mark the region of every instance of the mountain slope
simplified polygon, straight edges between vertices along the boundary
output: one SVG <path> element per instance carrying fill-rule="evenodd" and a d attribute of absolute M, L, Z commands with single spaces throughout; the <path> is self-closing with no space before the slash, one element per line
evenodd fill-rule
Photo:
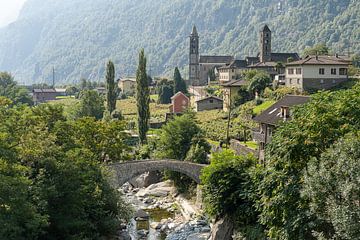
<path fill-rule="evenodd" d="M 325 42 L 334 50 L 343 52 L 351 45 L 353 51 L 360 52 L 360 0 L 301 0 L 297 1 L 285 0 L 159 0 L 48 0 L 28 0 L 21 12 L 18 21 L 0 30 L 0 70 L 6 70 L 14 73 L 18 81 L 30 83 L 35 82 L 50 82 L 52 67 L 56 69 L 57 83 L 74 82 L 83 77 L 95 80 L 102 79 L 105 63 L 109 58 L 115 62 L 119 76 L 134 75 L 137 63 L 137 54 L 139 49 L 144 47 L 149 59 L 149 69 L 154 76 L 170 71 L 176 66 L 184 67 L 187 63 L 188 53 L 188 36 L 194 23 L 198 26 L 200 37 L 202 54 L 232 54 L 239 58 L 258 53 L 258 33 L 261 26 L 266 22 L 273 31 L 273 51 L 297 51 L 301 53 L 305 47 L 320 42 Z"/>

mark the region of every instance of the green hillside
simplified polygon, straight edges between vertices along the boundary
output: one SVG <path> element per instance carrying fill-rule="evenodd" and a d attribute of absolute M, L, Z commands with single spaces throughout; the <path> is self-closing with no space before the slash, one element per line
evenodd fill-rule
<path fill-rule="evenodd" d="M 23 8 L 17 21 L 0 30 L 0 71 L 11 71 L 19 82 L 50 82 L 52 67 L 55 66 L 57 83 L 74 82 L 83 77 L 99 81 L 103 76 L 105 63 L 110 57 L 115 62 L 119 76 L 134 75 L 138 50 L 143 46 L 148 56 L 152 75 L 160 75 L 170 71 L 176 66 L 184 67 L 187 63 L 188 49 L 187 39 L 193 24 L 197 25 L 201 39 L 201 53 L 206 54 L 230 54 L 240 58 L 246 55 L 255 55 L 258 51 L 258 33 L 261 26 L 266 22 L 273 31 L 273 51 L 297 51 L 301 53 L 305 47 L 324 41 L 333 51 L 344 52 L 350 47 L 352 52 L 360 52 L 360 1 L 356 0 L 238 0 L 93 0 L 53 0 L 49 1 L 37 0 L 28 0 Z"/>

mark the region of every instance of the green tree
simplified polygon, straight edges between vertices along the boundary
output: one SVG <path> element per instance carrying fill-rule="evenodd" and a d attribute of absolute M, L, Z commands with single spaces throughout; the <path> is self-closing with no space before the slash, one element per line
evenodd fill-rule
<path fill-rule="evenodd" d="M 84 117 L 93 117 L 97 119 L 102 119 L 105 108 L 104 105 L 104 100 L 96 91 L 92 90 L 85 90 L 81 92 L 80 91 L 79 99 L 80 97 L 80 102 L 78 106 L 77 107 L 76 112 L 75 114 L 77 118 Z"/>
<path fill-rule="evenodd" d="M 295 108 L 292 121 L 287 122 L 279 127 L 276 132 L 266 150 L 267 165 L 264 171 L 264 178 L 259 184 L 259 190 L 260 198 L 257 204 L 261 210 L 260 219 L 261 223 L 267 226 L 268 230 L 268 235 L 271 238 L 290 239 L 314 239 L 313 232 L 322 232 L 322 228 L 328 227 L 313 214 L 309 214 L 309 202 L 307 198 L 301 196 L 301 190 L 303 186 L 303 173 L 310 159 L 319 159 L 322 153 L 335 142 L 348 133 L 359 130 L 360 126 L 359 122 L 360 110 L 357 106 L 360 104 L 360 85 L 358 84 L 351 89 L 332 92 L 325 92 L 313 95 L 310 102 L 304 105 Z"/>
<path fill-rule="evenodd" d="M 115 69 L 114 65 L 112 61 L 110 61 L 107 63 L 106 72 L 106 84 L 107 94 L 106 96 L 107 110 L 110 116 L 115 109 L 116 109 L 117 91 L 117 87 L 115 83 Z"/>
<path fill-rule="evenodd" d="M 36 198 L 30 198 L 35 197 L 31 180 L 26 177 L 28 173 L 29 169 L 19 164 L 13 164 L 0 158 L 0 226 L 1 224 L 0 233 L 0 239 L 16 240 L 39 239 L 45 229 L 48 225 L 48 216 L 40 211 L 37 207 L 38 202 L 36 202 Z"/>
<path fill-rule="evenodd" d="M 216 76 L 214 68 L 210 69 L 208 72 L 208 76 L 210 81 L 215 81 L 216 80 Z"/>
<path fill-rule="evenodd" d="M 5 72 L 0 72 L 0 96 L 2 96 L 8 98 L 15 104 L 23 104 L 32 105 L 33 103 L 32 99 L 30 97 L 29 93 L 26 88 L 20 87 L 18 86 L 13 77 L 9 73 Z"/>
<path fill-rule="evenodd" d="M 359 226 L 360 218 L 360 210 L 358 204 L 360 200 L 360 139 L 359 134 L 349 134 L 338 142 L 324 153 L 320 157 L 319 161 L 316 160 L 310 161 L 307 172 L 305 175 L 305 182 L 303 192 L 310 200 L 310 209 L 318 218 L 327 223 L 329 227 L 316 234 L 324 236 L 328 239 L 360 239 L 360 230 Z"/>
<path fill-rule="evenodd" d="M 158 103 L 163 104 L 167 104 L 171 103 L 171 97 L 173 96 L 174 92 L 174 85 L 172 81 L 168 81 L 167 79 L 163 79 L 157 84 L 158 96 Z"/>
<path fill-rule="evenodd" d="M 174 94 L 178 93 L 176 92 L 181 92 L 185 94 L 187 93 L 187 89 L 185 81 L 182 78 L 179 69 L 176 67 L 174 71 Z"/>
<path fill-rule="evenodd" d="M 230 217 L 245 239 L 265 239 L 262 228 L 258 223 L 258 212 L 255 204 L 254 197 L 256 194 L 256 190 L 253 178 L 255 174 L 251 174 L 256 171 L 256 159 L 250 156 L 246 157 L 242 156 L 236 156 L 231 150 L 225 150 L 221 152 L 212 154 L 211 159 L 211 163 L 208 167 L 204 168 L 201 175 L 201 179 L 203 186 L 203 200 L 205 207 L 205 211 L 211 216 L 215 218 L 221 218 Z"/>
<path fill-rule="evenodd" d="M 79 92 L 79 91 L 76 86 L 70 85 L 72 86 L 68 86 L 66 89 L 66 94 L 69 96 L 73 96 L 77 93 Z"/>
<path fill-rule="evenodd" d="M 183 161 L 184 160 L 199 162 L 203 163 L 208 160 L 203 158 L 206 157 L 210 149 L 208 145 L 203 138 L 200 128 L 198 127 L 192 114 L 187 114 L 175 118 L 162 127 L 159 140 L 157 144 L 156 157 L 161 158 L 169 158 Z M 185 176 L 175 172 L 167 172 L 167 177 L 173 180 L 175 185 L 180 192 L 186 192 L 192 184 L 192 180 Z M 193 145 L 193 151 L 189 152 Z M 201 152 L 202 150 L 206 151 L 205 153 Z"/>
<path fill-rule="evenodd" d="M 248 86 L 248 92 L 254 96 L 256 93 L 260 94 L 264 91 L 266 87 L 270 85 L 271 81 L 271 79 L 269 75 L 265 73 L 262 72 L 258 73 L 251 79 L 251 80 Z"/>
<path fill-rule="evenodd" d="M 89 138 L 97 138 L 98 132 L 88 129 L 94 134 L 78 134 L 82 131 L 72 131 L 84 126 L 80 121 L 69 125 L 66 120 L 61 114 L 61 108 L 51 108 L 46 105 L 32 109 L 23 105 L 13 107 L 8 99 L 0 98 L 0 117 L 4 124 L 0 126 L 0 239 L 99 239 L 115 234 L 120 221 L 129 219 L 129 209 L 119 195 L 117 191 L 111 188 L 99 161 L 94 156 L 94 152 L 89 146 L 100 145 L 98 152 L 105 153 L 110 157 L 107 150 L 114 144 L 116 148 L 124 149 L 115 142 L 124 143 L 124 139 L 117 140 L 117 134 L 122 134 L 123 127 L 113 126 L 116 121 L 97 126 L 102 136 L 100 142 L 93 141 L 93 144 L 86 142 Z M 89 129 L 95 125 L 88 124 Z"/>
<path fill-rule="evenodd" d="M 145 144 L 147 140 L 147 136 L 146 135 L 149 128 L 150 109 L 149 108 L 150 99 L 148 82 L 146 70 L 146 63 L 147 61 L 145 56 L 144 49 L 142 49 L 139 54 L 139 63 L 136 76 L 137 89 L 136 94 L 137 105 L 138 119 L 138 126 L 139 136 L 141 144 Z"/>
<path fill-rule="evenodd" d="M 330 53 L 330 49 L 327 47 L 325 43 L 319 43 L 310 48 L 306 48 L 304 51 L 303 55 L 305 56 L 310 55 L 328 55 Z"/>

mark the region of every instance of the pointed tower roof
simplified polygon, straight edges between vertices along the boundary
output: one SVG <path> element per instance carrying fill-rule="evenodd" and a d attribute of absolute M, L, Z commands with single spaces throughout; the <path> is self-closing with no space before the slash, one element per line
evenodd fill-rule
<path fill-rule="evenodd" d="M 198 36 L 198 34 L 196 26 L 194 24 L 191 35 L 196 36 Z"/>
<path fill-rule="evenodd" d="M 271 32 L 271 31 L 266 23 L 262 29 L 263 32 L 268 31 L 266 32 Z"/>

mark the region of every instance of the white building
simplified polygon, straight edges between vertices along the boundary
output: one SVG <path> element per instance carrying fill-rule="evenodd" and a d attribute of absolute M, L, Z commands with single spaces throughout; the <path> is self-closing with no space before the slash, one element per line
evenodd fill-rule
<path fill-rule="evenodd" d="M 296 61 L 286 64 L 285 79 L 285 85 L 288 87 L 295 87 L 303 91 L 313 91 L 326 89 L 330 89 L 348 80 L 348 68 L 351 63 L 348 57 L 346 57 L 335 55 L 337 56 L 308 56 L 302 60 Z"/>

